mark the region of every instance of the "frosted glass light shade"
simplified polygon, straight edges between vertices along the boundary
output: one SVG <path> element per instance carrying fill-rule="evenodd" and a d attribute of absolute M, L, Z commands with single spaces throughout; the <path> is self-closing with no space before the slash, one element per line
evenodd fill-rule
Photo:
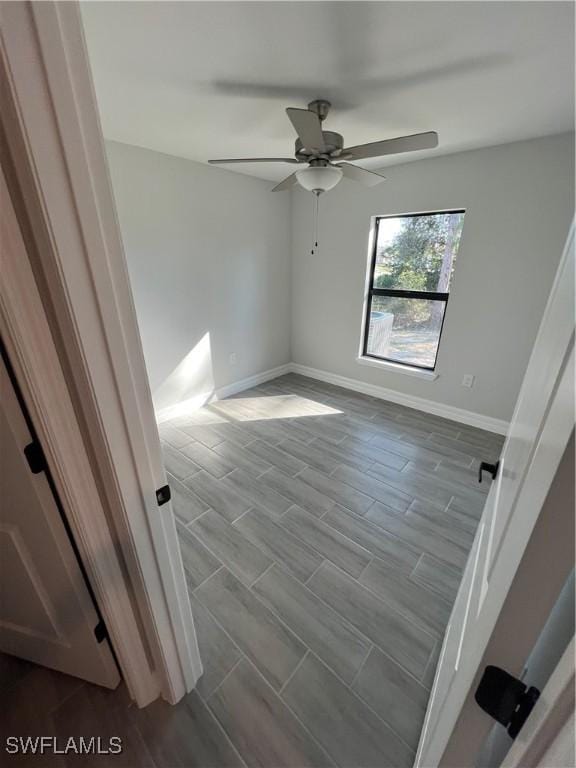
<path fill-rule="evenodd" d="M 333 166 L 318 166 L 304 168 L 296 171 L 296 176 L 299 183 L 303 188 L 309 191 L 314 191 L 319 190 L 323 192 L 331 189 L 337 185 L 343 174 L 341 169 Z"/>

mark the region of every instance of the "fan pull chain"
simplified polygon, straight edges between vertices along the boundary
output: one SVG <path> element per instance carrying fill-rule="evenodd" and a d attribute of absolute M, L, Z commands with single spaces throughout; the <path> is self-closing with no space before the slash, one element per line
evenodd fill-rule
<path fill-rule="evenodd" d="M 317 252 L 318 246 L 318 231 L 319 209 L 319 201 L 320 191 L 314 191 L 314 202 L 313 225 L 313 246 L 311 250 L 311 255 L 313 255 Z"/>

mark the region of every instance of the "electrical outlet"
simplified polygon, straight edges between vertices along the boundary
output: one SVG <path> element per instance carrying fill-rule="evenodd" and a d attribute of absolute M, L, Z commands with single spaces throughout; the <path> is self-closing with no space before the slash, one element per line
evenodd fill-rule
<path fill-rule="evenodd" d="M 237 357 L 236 353 L 231 353 L 229 357 L 229 362 L 231 366 L 232 366 L 236 365 L 237 361 Z"/>
<path fill-rule="evenodd" d="M 475 380 L 475 376 L 471 374 L 465 374 L 462 379 L 462 386 L 468 388 L 472 388 Z"/>

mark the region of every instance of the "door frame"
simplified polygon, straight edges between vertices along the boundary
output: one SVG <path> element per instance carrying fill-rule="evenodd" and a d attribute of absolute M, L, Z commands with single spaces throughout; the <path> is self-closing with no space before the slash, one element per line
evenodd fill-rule
<path fill-rule="evenodd" d="M 33 421 L 42 440 L 61 499 L 128 688 L 138 706 L 145 706 L 159 696 L 174 704 L 195 686 L 202 669 L 170 502 L 159 506 L 155 492 L 167 482 L 114 202 L 78 3 L 12 3 L 4 5 L 0 58 L 0 84 L 3 108 L 0 118 L 0 152 L 7 188 L 3 192 L 13 202 L 25 248 L 7 248 L 2 276 L 2 332 Z"/>

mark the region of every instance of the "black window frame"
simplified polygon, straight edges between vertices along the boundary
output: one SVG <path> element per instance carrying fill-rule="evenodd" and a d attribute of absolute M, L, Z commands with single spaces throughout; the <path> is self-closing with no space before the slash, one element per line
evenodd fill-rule
<path fill-rule="evenodd" d="M 436 367 L 439 348 L 446 315 L 449 296 L 449 292 L 438 292 L 375 288 L 374 282 L 380 222 L 385 219 L 418 218 L 448 214 L 466 214 L 465 209 L 452 209 L 419 213 L 381 215 L 375 217 L 375 226 L 372 250 L 364 324 L 364 333 L 362 357 L 378 361 L 389 362 L 396 365 L 428 371 L 434 371 Z M 367 350 L 369 338 L 369 330 L 373 296 L 381 296 L 441 301 L 445 303 L 434 362 L 432 366 L 419 365 L 415 363 L 409 363 L 375 355 L 369 354 Z"/>

